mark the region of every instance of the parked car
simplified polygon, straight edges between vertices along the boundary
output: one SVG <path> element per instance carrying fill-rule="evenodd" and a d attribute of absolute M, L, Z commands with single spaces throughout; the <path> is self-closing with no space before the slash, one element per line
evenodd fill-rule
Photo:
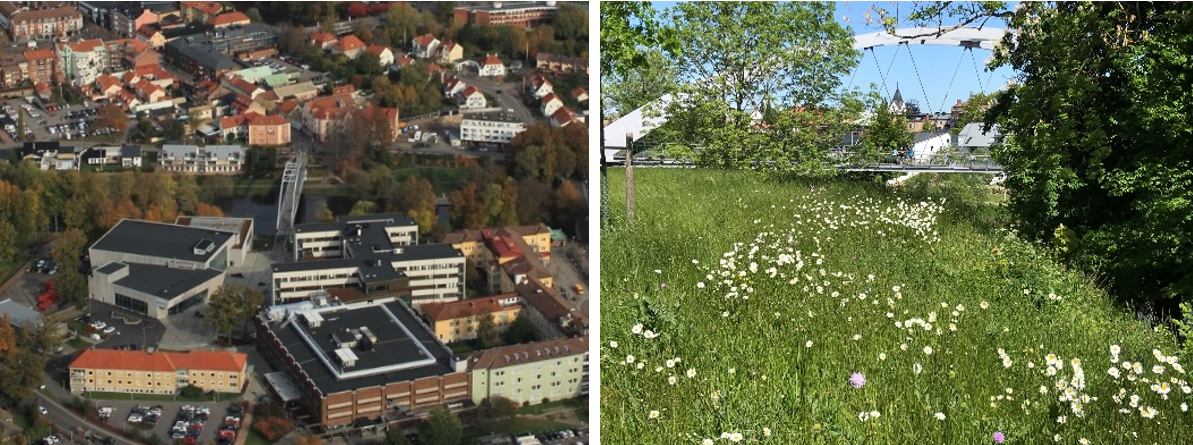
<path fill-rule="evenodd" d="M 38 408 L 41 415 L 48 415 L 48 411 L 44 406 L 40 406 L 40 404 Z"/>

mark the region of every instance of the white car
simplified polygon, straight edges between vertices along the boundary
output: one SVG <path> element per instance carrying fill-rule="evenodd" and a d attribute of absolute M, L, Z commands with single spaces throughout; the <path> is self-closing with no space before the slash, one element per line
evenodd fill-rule
<path fill-rule="evenodd" d="M 127 422 L 130 423 L 140 423 L 143 419 L 141 414 L 135 413 L 133 413 L 128 417 Z"/>
<path fill-rule="evenodd" d="M 48 411 L 44 406 L 40 406 L 40 404 L 38 408 L 41 415 L 48 415 Z"/>
<path fill-rule="evenodd" d="M 113 326 L 109 326 L 102 330 L 102 332 L 105 334 L 111 334 L 116 331 L 116 328 Z"/>
<path fill-rule="evenodd" d="M 106 323 L 96 320 L 98 321 L 94 321 L 89 325 L 93 328 L 97 330 L 101 330 L 105 328 L 106 327 Z"/>

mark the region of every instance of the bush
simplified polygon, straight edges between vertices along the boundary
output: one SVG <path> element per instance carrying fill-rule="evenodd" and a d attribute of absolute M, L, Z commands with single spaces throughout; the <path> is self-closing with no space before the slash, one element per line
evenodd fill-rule
<path fill-rule="evenodd" d="M 197 398 L 201 397 L 205 394 L 201 389 L 194 385 L 187 385 L 181 389 L 181 395 L 188 398 Z"/>
<path fill-rule="evenodd" d="M 252 426 L 253 430 L 259 433 L 269 441 L 273 442 L 288 434 L 293 428 L 289 421 L 282 417 L 273 417 L 269 418 L 263 418 L 255 421 Z"/>

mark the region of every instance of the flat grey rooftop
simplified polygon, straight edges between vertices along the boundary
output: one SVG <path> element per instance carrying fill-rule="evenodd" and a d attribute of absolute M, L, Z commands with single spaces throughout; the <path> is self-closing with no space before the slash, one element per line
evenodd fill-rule
<path fill-rule="evenodd" d="M 199 262 L 206 262 L 224 245 L 232 238 L 234 233 L 204 228 L 191 227 L 129 219 L 124 219 L 99 239 L 91 248 L 94 249 L 131 254 Z M 212 241 L 217 248 L 197 256 L 193 249 L 203 239 Z"/>
<path fill-rule="evenodd" d="M 325 313 L 320 327 L 310 331 L 300 318 L 287 322 L 271 322 L 266 325 L 299 364 L 320 391 L 326 395 L 367 387 L 371 387 L 454 373 L 450 363 L 451 355 L 417 319 L 409 313 L 400 301 L 385 304 Z M 352 371 L 382 368 L 427 359 L 420 350 L 426 349 L 434 360 L 432 364 L 394 371 L 382 372 L 358 377 L 338 379 L 335 372 L 324 363 L 298 331 L 303 331 L 334 364 L 336 345 L 331 334 L 365 326 L 378 337 L 378 342 L 372 351 L 353 350 L 358 359 Z M 380 306 L 385 306 L 410 333 L 406 334 Z"/>
<path fill-rule="evenodd" d="M 133 263 L 126 263 L 129 268 L 129 275 L 115 282 L 116 284 L 164 299 L 169 300 L 221 274 L 221 270 L 210 269 L 189 270 L 185 269 L 176 269 L 163 266 Z"/>

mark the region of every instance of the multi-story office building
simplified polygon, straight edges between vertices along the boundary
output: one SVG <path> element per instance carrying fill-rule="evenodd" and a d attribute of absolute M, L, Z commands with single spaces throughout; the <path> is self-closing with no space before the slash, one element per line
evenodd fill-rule
<path fill-rule="evenodd" d="M 554 1 L 547 2 L 519 2 L 515 3 L 493 2 L 476 2 L 481 4 L 454 8 L 454 19 L 458 24 L 484 25 L 493 26 L 506 25 L 515 27 L 528 28 L 552 23 L 556 14 L 558 7 Z"/>
<path fill-rule="evenodd" d="M 305 412 L 315 424 L 325 430 L 335 430 L 354 425 L 368 427 L 389 421 L 423 417 L 432 409 L 445 406 L 460 407 L 471 398 L 466 361 L 457 358 L 433 336 L 404 303 L 394 301 L 387 303 L 341 305 L 293 312 L 277 320 L 259 318 L 256 322 L 258 335 L 257 347 L 278 372 L 265 375 L 270 391 L 283 403 L 294 406 Z"/>
<path fill-rule="evenodd" d="M 296 262 L 275 264 L 273 270 L 271 296 L 276 305 L 328 294 L 343 301 L 384 301 L 397 298 L 410 299 L 415 305 L 430 301 L 450 301 L 463 297 L 466 262 L 462 253 L 447 244 L 431 244 L 417 245 L 417 225 L 404 214 L 378 214 L 372 215 L 341 217 L 335 222 L 296 225 L 291 237 Z"/>
<path fill-rule="evenodd" d="M 485 144 L 505 144 L 509 142 L 518 134 L 525 130 L 525 125 L 514 113 L 503 111 L 465 114 L 461 121 L 461 141 L 466 143 Z"/>
<path fill-rule="evenodd" d="M 246 354 L 226 351 L 195 350 L 190 352 L 138 351 L 128 351 L 104 349 L 89 349 L 82 352 L 70 365 L 70 391 L 75 394 L 86 392 L 113 392 L 139 394 L 176 394 L 188 385 L 194 385 L 202 390 L 229 393 L 240 393 L 249 380 Z"/>
<path fill-rule="evenodd" d="M 125 309 L 131 312 L 159 319 L 185 311 L 190 308 L 204 303 L 210 293 L 223 284 L 229 261 L 229 252 L 234 244 L 236 233 L 212 228 L 192 227 L 138 220 L 125 219 L 121 221 L 98 240 L 89 250 L 91 262 L 95 267 L 88 281 L 90 298 Z"/>

